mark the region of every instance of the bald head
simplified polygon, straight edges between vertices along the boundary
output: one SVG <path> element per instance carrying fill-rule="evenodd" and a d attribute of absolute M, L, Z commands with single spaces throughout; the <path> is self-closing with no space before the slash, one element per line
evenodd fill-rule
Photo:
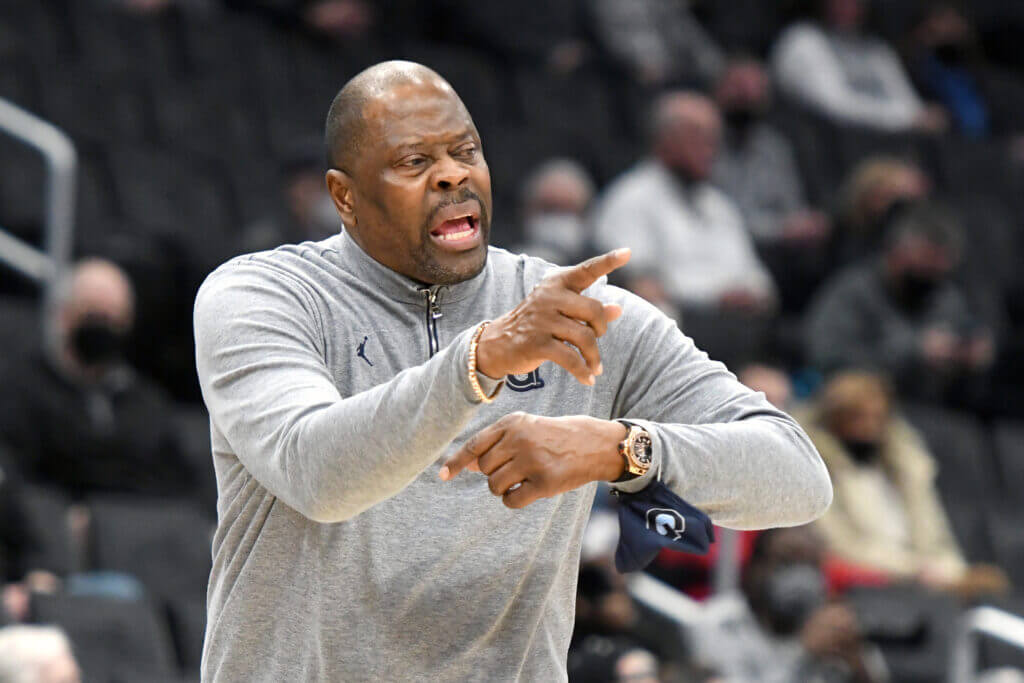
<path fill-rule="evenodd" d="M 718 109 L 711 99 L 701 94 L 690 92 L 672 92 L 661 96 L 656 101 L 652 110 L 651 127 L 652 152 L 663 164 L 686 180 L 699 181 L 705 180 L 710 174 L 712 165 L 717 154 L 721 133 L 721 122 Z"/>
<path fill-rule="evenodd" d="M 451 85 L 432 69 L 414 62 L 395 60 L 380 63 L 365 69 L 347 82 L 334 98 L 326 119 L 325 140 L 329 167 L 352 172 L 353 160 L 358 156 L 368 129 L 367 109 L 373 103 L 388 99 L 402 86 L 429 86 L 459 99 Z"/>

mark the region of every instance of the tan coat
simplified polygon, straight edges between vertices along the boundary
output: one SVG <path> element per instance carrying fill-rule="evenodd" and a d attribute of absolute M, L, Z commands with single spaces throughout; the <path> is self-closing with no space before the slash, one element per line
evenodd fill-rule
<path fill-rule="evenodd" d="M 903 419 L 894 418 L 887 429 L 877 466 L 860 466 L 849 456 L 840 442 L 824 428 L 812 410 L 798 417 L 821 455 L 832 478 L 834 497 L 830 510 L 815 523 L 833 553 L 846 561 L 900 576 L 912 576 L 924 571 L 952 580 L 961 576 L 966 567 L 934 485 L 937 467 L 918 432 Z M 902 515 L 906 529 L 906 534 L 893 533 L 894 524 L 901 512 L 893 510 L 892 498 L 880 484 L 879 469 L 902 503 Z"/>

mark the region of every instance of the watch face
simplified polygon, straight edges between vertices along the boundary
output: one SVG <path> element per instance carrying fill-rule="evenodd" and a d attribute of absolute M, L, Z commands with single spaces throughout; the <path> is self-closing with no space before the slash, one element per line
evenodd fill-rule
<path fill-rule="evenodd" d="M 651 465 L 653 454 L 652 441 L 647 433 L 639 433 L 636 437 L 632 445 L 632 449 L 636 460 L 641 464 L 647 466 Z"/>

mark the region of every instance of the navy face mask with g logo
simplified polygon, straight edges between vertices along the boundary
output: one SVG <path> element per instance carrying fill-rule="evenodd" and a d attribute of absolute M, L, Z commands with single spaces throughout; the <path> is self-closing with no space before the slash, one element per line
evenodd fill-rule
<path fill-rule="evenodd" d="M 652 562 L 662 548 L 669 548 L 693 554 L 705 555 L 714 539 L 713 524 L 708 516 L 679 497 L 659 481 L 654 481 L 637 493 L 617 492 L 620 535 L 615 555 L 616 568 L 620 573 L 643 569 Z"/>

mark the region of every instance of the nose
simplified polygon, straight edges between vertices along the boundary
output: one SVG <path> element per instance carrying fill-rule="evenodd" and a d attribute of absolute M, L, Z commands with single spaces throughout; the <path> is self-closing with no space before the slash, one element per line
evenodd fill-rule
<path fill-rule="evenodd" d="M 469 175 L 469 171 L 466 166 L 447 156 L 441 162 L 436 165 L 433 180 L 434 188 L 441 191 L 449 191 L 464 184 L 467 180 Z"/>

